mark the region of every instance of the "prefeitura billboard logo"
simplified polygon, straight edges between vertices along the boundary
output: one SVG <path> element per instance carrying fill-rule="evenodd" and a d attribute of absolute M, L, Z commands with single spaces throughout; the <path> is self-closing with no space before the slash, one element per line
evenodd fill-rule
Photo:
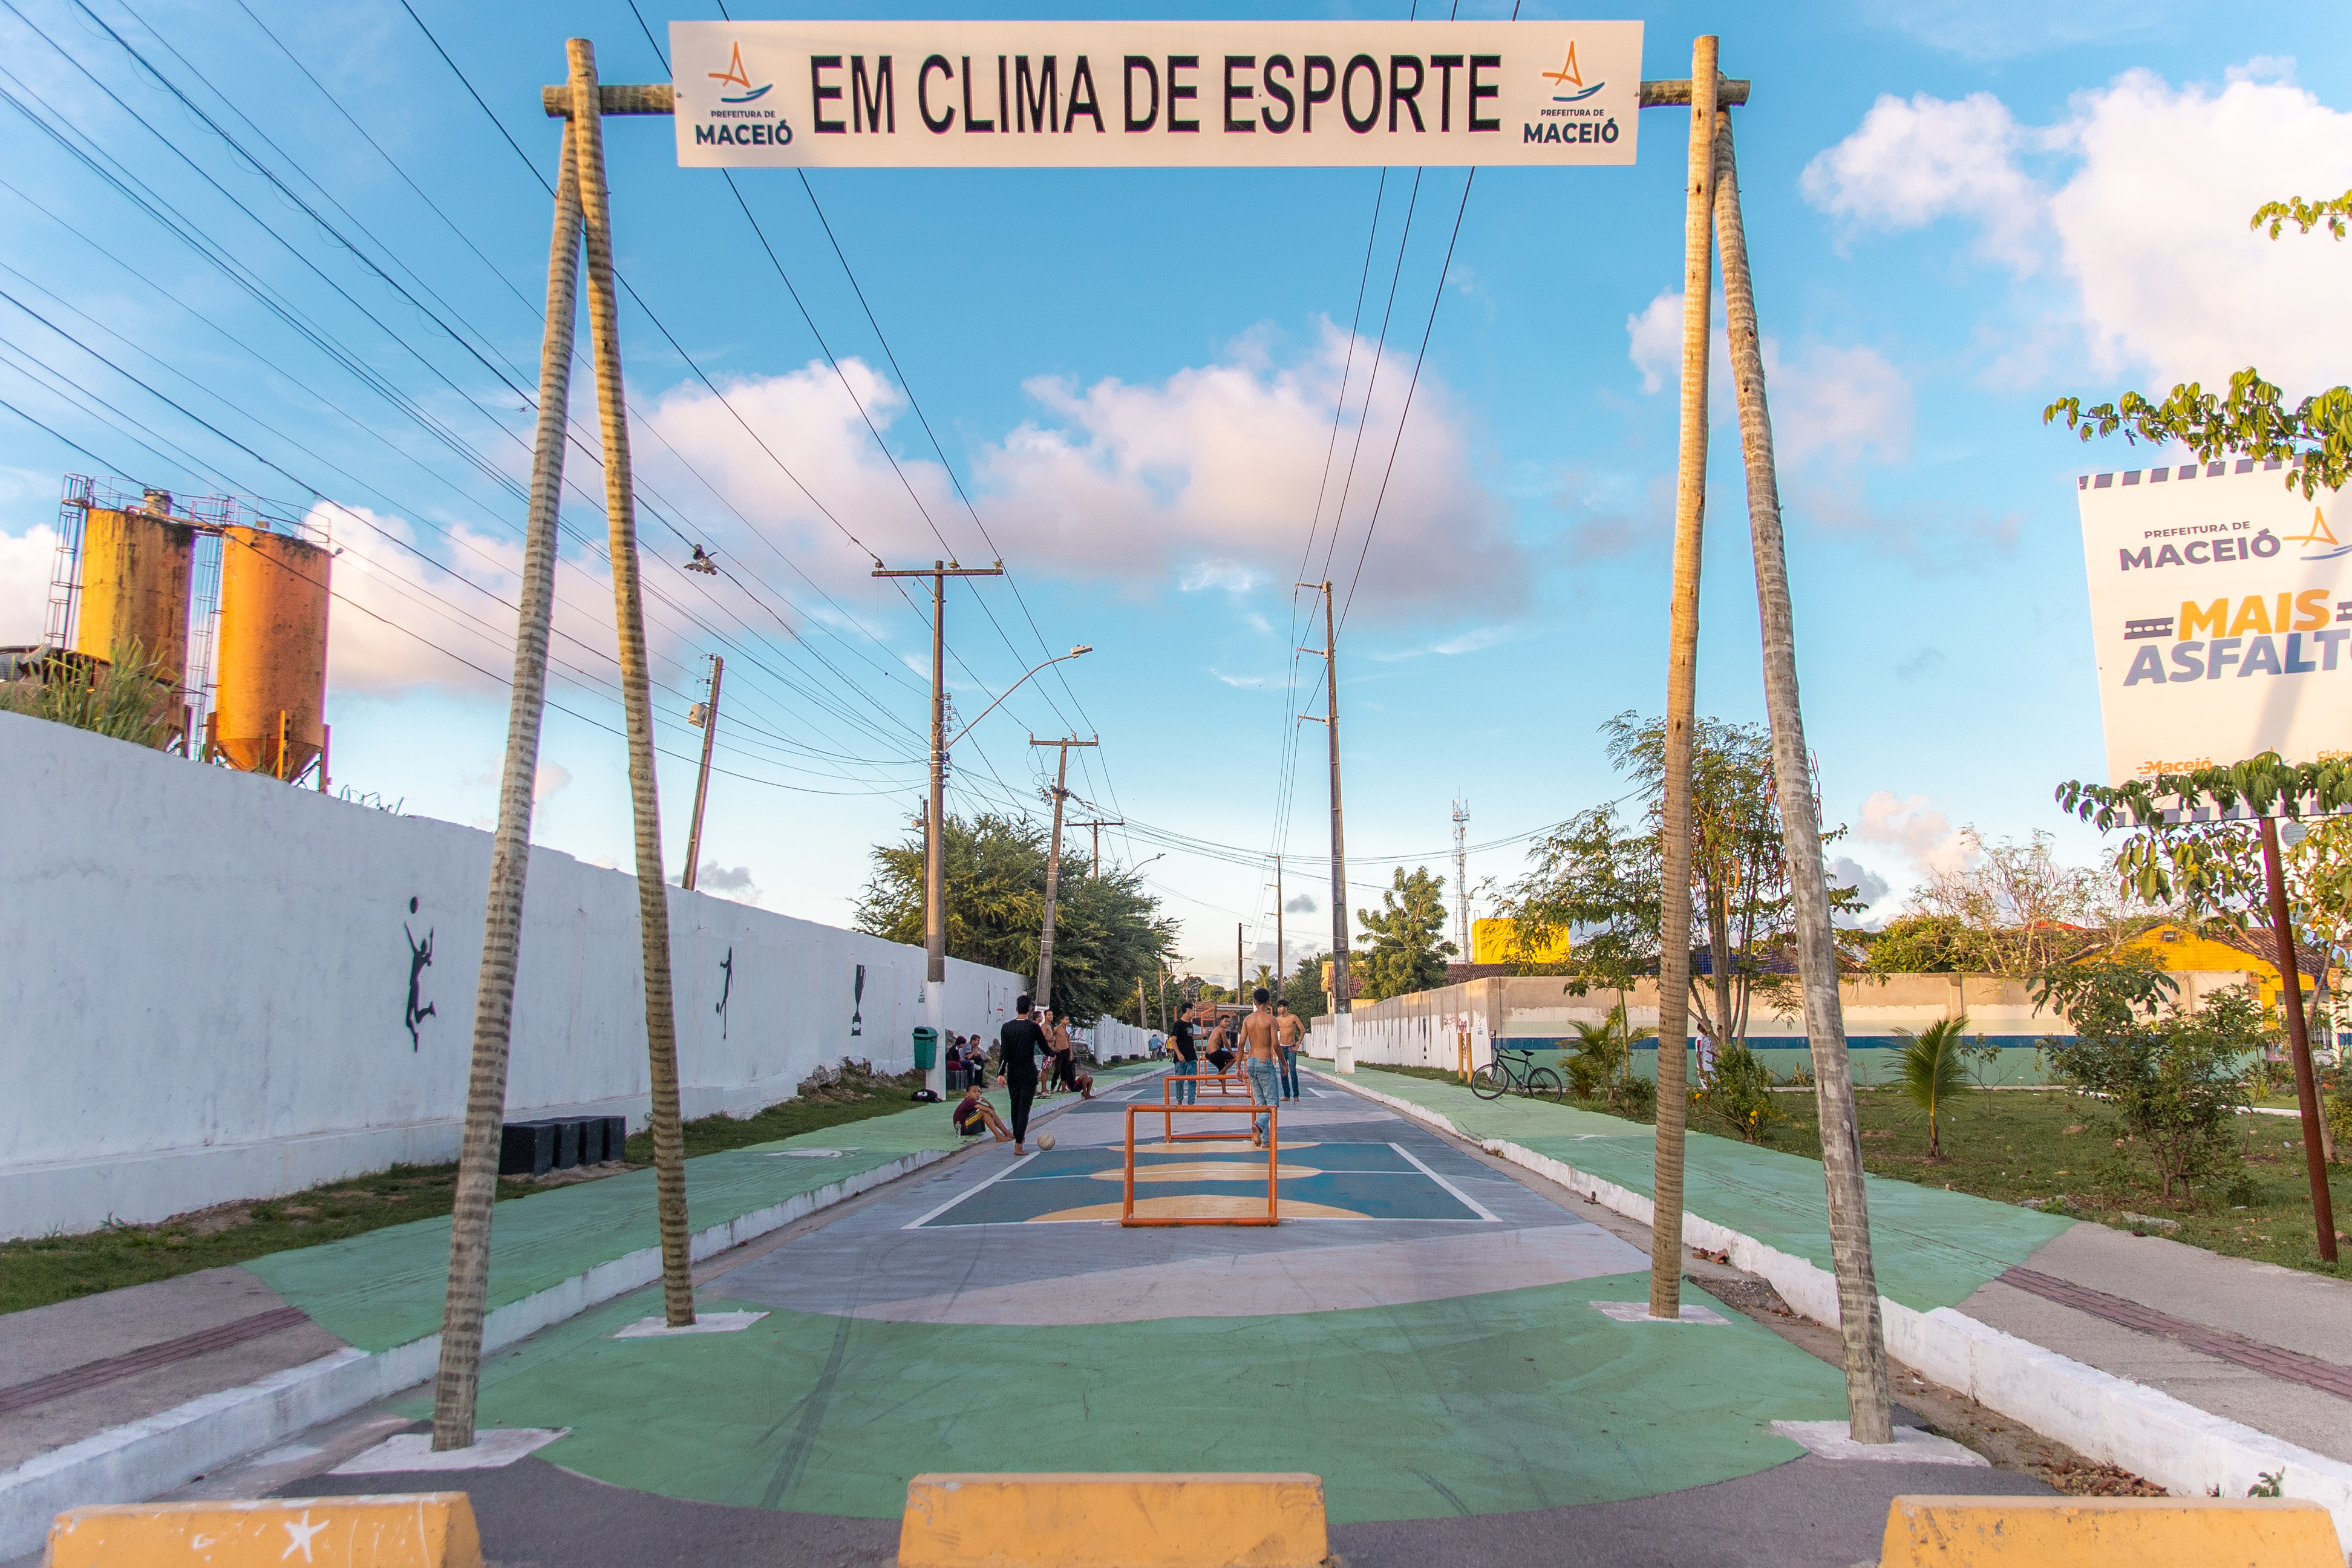
<path fill-rule="evenodd" d="M 2313 762 L 2352 747 L 2352 544 L 2338 542 L 2352 531 L 2352 512 L 2337 491 L 2309 500 L 2284 486 L 2281 468 L 2241 459 L 2084 476 L 2079 481 L 2082 523 L 2111 783 L 2239 761 L 2273 750 L 2291 762 Z"/>

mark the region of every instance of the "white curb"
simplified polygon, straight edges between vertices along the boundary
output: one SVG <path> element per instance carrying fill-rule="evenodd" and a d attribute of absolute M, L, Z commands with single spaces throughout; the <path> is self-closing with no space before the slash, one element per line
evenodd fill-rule
<path fill-rule="evenodd" d="M 2340 1542 L 2352 1542 L 2352 1466 L 2198 1408 L 2158 1390 L 2110 1374 L 1999 1331 L 1948 1307 L 1922 1312 L 1881 1296 L 1888 1353 L 1923 1374 L 2095 1459 L 2135 1472 L 2182 1497 L 2245 1496 L 2265 1473 L 2283 1475 L 2282 1495 L 2317 1502 L 2331 1510 Z M 1834 1276 L 1816 1265 L 1686 1210 L 1684 1221 L 1685 1244 L 1728 1254 L 1734 1266 L 1768 1279 L 1795 1310 L 1832 1328 L 1841 1321 Z M 1466 1141 L 1645 1225 L 1654 1224 L 1654 1204 L 1645 1196 L 1509 1141 L 1473 1139 L 1440 1112 L 1318 1070 L 1314 1075 Z"/>

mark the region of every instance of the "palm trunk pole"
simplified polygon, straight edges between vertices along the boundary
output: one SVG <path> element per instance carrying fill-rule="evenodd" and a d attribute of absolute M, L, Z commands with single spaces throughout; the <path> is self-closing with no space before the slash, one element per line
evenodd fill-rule
<path fill-rule="evenodd" d="M 1654 1221 L 1650 1315 L 1656 1319 L 1676 1320 L 1680 1308 L 1685 1136 L 1687 1110 L 1686 1040 L 1689 1012 L 1692 851 L 1691 808 L 1696 669 L 1707 440 L 1707 388 L 1715 127 L 1717 120 L 1717 37 L 1704 35 L 1695 40 L 1691 83 L 1692 121 L 1685 228 L 1684 334 L 1680 397 L 1680 444 L 1670 615 L 1669 664 L 1664 749 L 1662 905 Z"/>
<path fill-rule="evenodd" d="M 470 1447 L 474 1437 L 491 1225 L 509 1068 L 511 1018 L 545 688 L 582 227 L 574 141 L 567 126 L 563 138 L 550 258 L 534 466 L 530 494 L 508 742 L 488 892 L 484 947 L 478 979 L 470 1078 L 453 1215 L 447 1293 L 435 1396 L 434 1450 Z"/>
<path fill-rule="evenodd" d="M 1818 818 L 1800 707 L 1791 610 L 1756 309 L 1739 205 L 1730 120 L 1725 115 L 1717 139 L 1716 211 L 1721 246 L 1731 364 L 1742 433 L 1762 634 L 1763 669 L 1787 862 L 1795 908 L 1798 958 L 1817 1099 L 1834 1273 L 1839 1295 L 1852 1437 L 1864 1444 L 1892 1443 L 1890 1384 L 1883 1321 L 1875 1283 L 1852 1074 L 1842 1016 L 1834 939 Z"/>
<path fill-rule="evenodd" d="M 634 521 L 634 500 L 614 280 L 611 215 L 601 140 L 601 100 L 592 42 L 577 37 L 568 41 L 572 101 L 571 125 L 577 155 L 588 267 L 588 309 L 598 395 L 619 656 L 626 720 L 643 952 L 650 1089 L 650 1128 L 654 1148 L 666 1316 L 669 1327 L 687 1327 L 695 1321 L 684 1173 L 666 886 L 662 868 L 646 638 Z"/>

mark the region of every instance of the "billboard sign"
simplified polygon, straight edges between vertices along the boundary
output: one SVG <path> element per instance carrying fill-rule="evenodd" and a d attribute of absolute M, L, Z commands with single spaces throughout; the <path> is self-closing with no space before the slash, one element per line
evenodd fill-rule
<path fill-rule="evenodd" d="M 685 167 L 940 167 L 1632 165 L 1635 157 L 1642 47 L 1640 22 L 1369 21 L 1166 22 L 777 21 L 671 23 L 677 160 Z"/>
<path fill-rule="evenodd" d="M 2324 492 L 2312 501 L 2284 487 L 2281 465 L 2239 459 L 2080 477 L 2079 498 L 2110 783 L 2235 763 L 2272 750 L 2289 762 L 2314 763 L 2352 752 L 2352 508 L 2341 492 Z"/>

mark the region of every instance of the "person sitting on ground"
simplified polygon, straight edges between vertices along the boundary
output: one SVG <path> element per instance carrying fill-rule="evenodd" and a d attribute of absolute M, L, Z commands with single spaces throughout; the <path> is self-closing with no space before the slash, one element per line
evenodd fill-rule
<path fill-rule="evenodd" d="M 975 1137 L 984 1131 L 992 1131 L 997 1142 L 1011 1141 L 1013 1134 L 996 1110 L 982 1098 L 980 1085 L 976 1081 L 968 1087 L 952 1111 L 954 1124 L 961 1137 Z"/>

